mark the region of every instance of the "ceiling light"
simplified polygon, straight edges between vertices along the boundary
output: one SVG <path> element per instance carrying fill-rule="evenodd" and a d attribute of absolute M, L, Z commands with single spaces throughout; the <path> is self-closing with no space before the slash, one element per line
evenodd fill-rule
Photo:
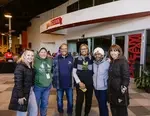
<path fill-rule="evenodd" d="M 12 15 L 9 13 L 7 13 L 3 15 L 7 18 L 12 18 Z"/>

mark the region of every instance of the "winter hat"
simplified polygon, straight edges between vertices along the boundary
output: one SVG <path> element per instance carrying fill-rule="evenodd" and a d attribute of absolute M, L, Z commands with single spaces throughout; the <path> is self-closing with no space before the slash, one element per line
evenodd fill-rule
<path fill-rule="evenodd" d="M 95 47 L 93 54 L 94 52 L 94 54 L 98 52 L 99 53 L 104 56 L 104 50 L 102 48 L 98 47 L 96 49 Z"/>
<path fill-rule="evenodd" d="M 38 53 L 42 52 L 40 51 L 42 50 L 46 50 L 44 51 L 48 52 L 46 48 L 44 47 L 43 47 L 39 49 Z"/>

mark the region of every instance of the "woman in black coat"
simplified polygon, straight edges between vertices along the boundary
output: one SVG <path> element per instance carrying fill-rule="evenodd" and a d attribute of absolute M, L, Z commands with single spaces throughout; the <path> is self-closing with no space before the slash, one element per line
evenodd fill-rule
<path fill-rule="evenodd" d="M 16 63 L 18 63 L 15 70 L 14 75 L 14 87 L 12 92 L 12 96 L 10 101 L 9 108 L 10 110 L 14 110 L 17 111 L 17 116 L 26 116 L 28 110 L 28 116 L 37 116 L 36 113 L 38 109 L 37 110 L 37 105 L 35 97 L 32 86 L 33 86 L 34 82 L 34 72 L 32 67 L 34 58 L 34 54 L 33 51 L 29 50 L 26 50 L 22 55 L 18 62 Z"/>
<path fill-rule="evenodd" d="M 112 114 L 112 116 L 128 116 L 127 107 L 129 104 L 129 96 L 128 89 L 130 78 L 130 76 L 128 62 L 124 56 L 123 55 L 121 47 L 117 45 L 112 45 L 109 50 L 109 54 L 111 61 L 109 71 L 108 88 L 108 99 L 109 101 Z"/>

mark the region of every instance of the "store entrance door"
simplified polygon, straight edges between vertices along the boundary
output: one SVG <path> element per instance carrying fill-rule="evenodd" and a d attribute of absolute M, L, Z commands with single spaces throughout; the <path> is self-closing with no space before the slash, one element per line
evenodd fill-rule
<path fill-rule="evenodd" d="M 127 35 L 123 34 L 121 35 L 113 35 L 114 43 L 115 44 L 119 45 L 122 49 L 124 55 L 128 60 L 128 40 Z"/>

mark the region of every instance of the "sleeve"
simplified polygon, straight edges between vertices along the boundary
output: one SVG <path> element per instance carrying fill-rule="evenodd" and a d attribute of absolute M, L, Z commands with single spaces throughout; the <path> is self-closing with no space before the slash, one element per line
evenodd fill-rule
<path fill-rule="evenodd" d="M 81 82 L 77 74 L 77 60 L 79 59 L 75 58 L 73 69 L 73 76 L 77 84 Z"/>
<path fill-rule="evenodd" d="M 125 59 L 122 64 L 121 68 L 123 81 L 122 80 L 122 85 L 128 87 L 129 86 L 130 78 L 129 66 L 127 60 Z"/>
<path fill-rule="evenodd" d="M 81 82 L 76 72 L 77 72 L 77 69 L 75 68 L 73 68 L 73 76 L 77 84 Z"/>
<path fill-rule="evenodd" d="M 55 89 L 56 86 L 56 76 L 55 72 L 56 68 L 55 59 L 53 59 L 52 64 L 52 84 Z"/>
<path fill-rule="evenodd" d="M 24 70 L 22 66 L 21 65 L 17 65 L 16 69 L 15 70 L 14 75 L 15 77 L 14 78 L 15 82 L 15 86 L 17 90 L 18 96 L 20 98 L 24 97 L 23 88 L 23 82 L 24 78 L 23 80 L 24 76 Z"/>
<path fill-rule="evenodd" d="M 78 58 L 75 58 L 74 63 L 73 69 L 74 68 L 78 69 L 77 68 L 77 62 Z"/>

